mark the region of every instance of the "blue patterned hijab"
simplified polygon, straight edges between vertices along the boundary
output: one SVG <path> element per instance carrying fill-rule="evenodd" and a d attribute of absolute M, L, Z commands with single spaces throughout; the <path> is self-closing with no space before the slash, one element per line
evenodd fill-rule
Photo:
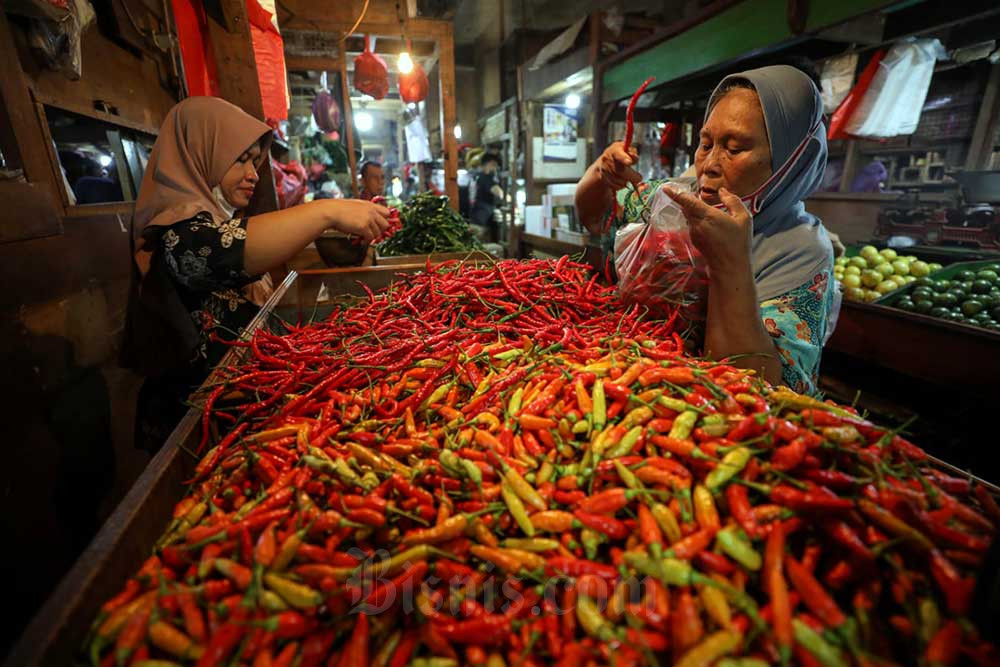
<path fill-rule="evenodd" d="M 826 134 L 822 122 L 822 103 L 819 91 L 808 76 L 794 67 L 777 65 L 742 72 L 725 77 L 713 93 L 706 112 L 706 119 L 716 104 L 732 86 L 734 79 L 749 82 L 757 93 L 762 107 L 771 153 L 773 175 L 758 191 L 742 198 L 754 217 L 752 247 L 752 264 L 759 301 L 775 298 L 800 286 L 822 271 L 832 269 L 833 255 L 829 239 L 820 219 L 806 212 L 803 201 L 821 185 L 827 160 Z"/>

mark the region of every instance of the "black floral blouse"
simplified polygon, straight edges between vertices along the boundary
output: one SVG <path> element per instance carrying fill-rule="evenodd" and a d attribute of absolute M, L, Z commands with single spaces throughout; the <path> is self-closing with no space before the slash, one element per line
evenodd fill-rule
<path fill-rule="evenodd" d="M 247 218 L 241 218 L 218 222 L 207 212 L 201 212 L 193 217 L 169 226 L 160 238 L 164 257 L 169 273 L 176 282 L 181 299 L 201 333 L 201 355 L 209 368 L 217 364 L 228 349 L 224 344 L 211 341 L 209 335 L 214 331 L 219 338 L 230 340 L 238 337 L 260 308 L 243 296 L 241 289 L 260 277 L 248 275 L 244 268 L 244 258 Z"/>

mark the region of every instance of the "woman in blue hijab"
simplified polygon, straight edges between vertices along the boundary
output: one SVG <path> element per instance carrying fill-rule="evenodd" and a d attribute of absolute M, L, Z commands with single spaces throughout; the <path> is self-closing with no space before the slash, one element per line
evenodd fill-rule
<path fill-rule="evenodd" d="M 771 384 L 785 384 L 800 392 L 815 392 L 821 352 L 835 300 L 832 245 L 820 221 L 805 211 L 803 200 L 821 185 L 827 154 L 820 93 L 807 75 L 791 66 L 771 66 L 731 75 L 722 80 L 710 98 L 695 157 L 696 180 L 686 192 L 664 189 L 685 213 L 693 241 L 705 258 L 710 273 L 703 353 L 713 359 L 740 355 L 734 364 L 758 370 Z M 598 234 L 616 200 L 624 214 L 615 222 L 619 225 L 638 220 L 647 201 L 664 181 L 641 182 L 641 176 L 631 168 L 638 158 L 634 149 L 626 153 L 621 143 L 615 143 L 590 167 L 578 185 L 576 200 L 578 216 L 591 231 Z M 625 190 L 629 182 L 640 186 Z"/>

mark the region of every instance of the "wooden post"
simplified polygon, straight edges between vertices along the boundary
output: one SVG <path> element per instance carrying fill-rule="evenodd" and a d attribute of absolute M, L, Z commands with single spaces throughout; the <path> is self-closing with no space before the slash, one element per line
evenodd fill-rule
<path fill-rule="evenodd" d="M 348 153 L 348 166 L 350 174 L 350 180 L 353 197 L 358 199 L 359 195 L 357 166 L 355 152 L 353 114 L 350 99 L 348 75 L 346 60 L 346 45 L 342 43 L 338 53 L 339 69 L 341 80 L 342 99 L 345 124 L 345 130 Z"/>
<path fill-rule="evenodd" d="M 459 211 L 459 197 L 457 181 L 457 168 L 458 164 L 457 147 L 454 131 L 456 120 L 455 89 L 454 50 L 453 28 L 451 24 L 444 24 L 438 42 L 440 57 L 439 62 L 440 84 L 440 102 L 442 145 L 444 153 L 445 191 L 454 210 Z"/>

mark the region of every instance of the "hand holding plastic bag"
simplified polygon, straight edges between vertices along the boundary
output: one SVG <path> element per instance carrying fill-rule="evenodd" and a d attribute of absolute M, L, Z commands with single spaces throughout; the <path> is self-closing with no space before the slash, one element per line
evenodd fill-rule
<path fill-rule="evenodd" d="M 680 208 L 663 190 L 667 187 L 675 187 L 671 183 L 657 189 L 647 204 L 649 212 L 648 222 L 630 223 L 617 232 L 615 240 L 615 264 L 619 280 L 620 295 L 626 303 L 640 303 L 659 315 L 670 315 L 674 309 L 680 308 L 679 316 L 688 322 L 699 322 L 705 320 L 708 288 L 708 278 L 706 262 L 691 240 L 690 229 Z"/>

